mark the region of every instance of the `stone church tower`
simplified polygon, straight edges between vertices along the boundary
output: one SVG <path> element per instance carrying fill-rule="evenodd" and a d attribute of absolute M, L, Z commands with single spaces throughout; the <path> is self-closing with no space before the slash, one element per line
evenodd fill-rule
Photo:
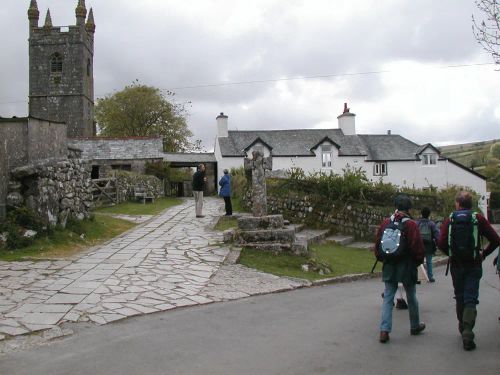
<path fill-rule="evenodd" d="M 94 116 L 94 92 L 93 69 L 94 40 L 95 26 L 92 8 L 88 14 L 85 4 L 85 0 L 79 0 L 75 11 L 76 15 L 76 25 L 64 27 L 53 27 L 51 17 L 50 10 L 47 10 L 44 26 L 38 27 L 39 12 L 36 0 L 32 0 L 28 9 L 29 29 L 29 115 L 36 118 L 67 123 L 68 137 L 87 137 L 95 135 Z"/>

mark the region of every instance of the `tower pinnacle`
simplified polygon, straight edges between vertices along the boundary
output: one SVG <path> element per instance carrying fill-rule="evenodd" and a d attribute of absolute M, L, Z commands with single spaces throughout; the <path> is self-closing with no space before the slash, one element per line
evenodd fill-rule
<path fill-rule="evenodd" d="M 48 30 L 50 30 L 52 27 L 53 26 L 51 18 L 50 9 L 47 9 L 47 11 L 45 19 L 44 28 Z"/>
<path fill-rule="evenodd" d="M 31 0 L 29 9 L 28 9 L 27 13 L 31 28 L 32 27 L 38 27 L 39 13 L 41 12 L 39 12 L 36 0 Z"/>
<path fill-rule="evenodd" d="M 79 0 L 78 4 L 75 10 L 76 20 L 76 24 L 79 25 L 83 25 L 85 24 L 85 20 L 87 13 L 86 7 L 85 4 L 85 0 Z"/>
<path fill-rule="evenodd" d="M 88 32 L 93 34 L 95 31 L 96 26 L 94 21 L 93 10 L 91 7 L 88 16 L 86 25 L 86 29 Z"/>

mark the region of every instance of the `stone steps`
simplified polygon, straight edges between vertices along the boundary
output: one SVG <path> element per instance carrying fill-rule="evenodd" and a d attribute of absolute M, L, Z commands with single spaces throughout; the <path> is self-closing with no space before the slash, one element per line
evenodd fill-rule
<path fill-rule="evenodd" d="M 307 254 L 309 246 L 314 243 L 318 243 L 325 239 L 330 230 L 322 230 L 304 229 L 301 228 L 300 232 L 296 233 L 295 241 L 292 245 L 292 251 L 296 254 Z"/>
<path fill-rule="evenodd" d="M 340 234 L 336 234 L 334 235 L 329 236 L 324 240 L 332 242 L 342 246 L 347 246 L 355 241 L 353 236 L 344 235 Z"/>

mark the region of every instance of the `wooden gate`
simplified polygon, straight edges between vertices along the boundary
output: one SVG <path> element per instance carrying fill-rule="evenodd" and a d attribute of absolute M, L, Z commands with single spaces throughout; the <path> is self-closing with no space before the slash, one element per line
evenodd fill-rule
<path fill-rule="evenodd" d="M 117 194 L 117 184 L 115 178 L 100 178 L 91 180 L 92 186 L 93 201 L 95 206 L 98 207 L 104 205 L 109 205 L 116 204 L 118 199 Z"/>

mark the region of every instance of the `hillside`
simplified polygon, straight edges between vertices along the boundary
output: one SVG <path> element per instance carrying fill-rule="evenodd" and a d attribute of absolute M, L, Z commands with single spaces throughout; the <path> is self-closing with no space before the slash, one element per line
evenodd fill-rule
<path fill-rule="evenodd" d="M 460 163 L 468 167 L 473 169 L 481 174 L 489 163 L 494 162 L 499 167 L 498 159 L 492 161 L 492 155 L 491 151 L 494 144 L 500 144 L 500 140 L 494 140 L 445 146 L 438 147 L 444 156 L 451 158 Z"/>

